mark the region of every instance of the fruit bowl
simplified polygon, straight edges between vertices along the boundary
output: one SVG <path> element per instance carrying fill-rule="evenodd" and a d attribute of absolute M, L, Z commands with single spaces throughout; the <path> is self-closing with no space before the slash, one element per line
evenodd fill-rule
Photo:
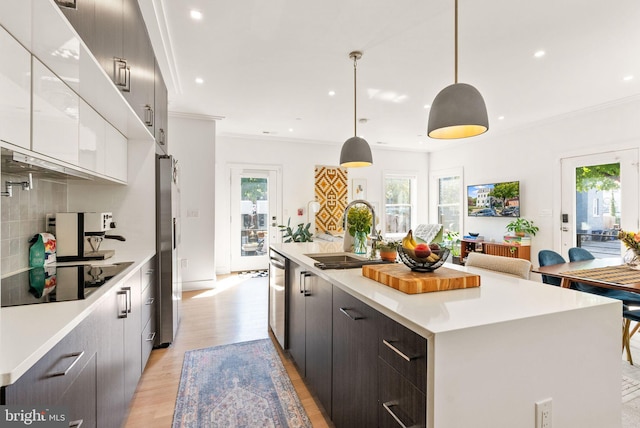
<path fill-rule="evenodd" d="M 414 250 L 400 246 L 398 248 L 398 254 L 402 262 L 413 271 L 420 272 L 432 272 L 443 264 L 449 256 L 450 250 L 442 247 L 438 250 L 433 250 L 431 254 L 437 256 L 437 260 L 433 260 L 433 257 L 429 258 L 425 258 L 417 257 Z"/>

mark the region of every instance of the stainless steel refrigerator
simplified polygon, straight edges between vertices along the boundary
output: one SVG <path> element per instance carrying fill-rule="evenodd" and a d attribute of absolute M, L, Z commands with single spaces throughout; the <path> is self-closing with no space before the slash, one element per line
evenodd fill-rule
<path fill-rule="evenodd" d="M 180 318 L 182 291 L 182 286 L 179 268 L 180 222 L 180 205 L 179 173 L 178 162 L 172 156 L 162 155 L 156 155 L 156 255 L 158 264 L 157 269 L 159 275 L 157 300 L 157 332 L 154 344 L 157 348 L 167 346 L 174 341 Z"/>

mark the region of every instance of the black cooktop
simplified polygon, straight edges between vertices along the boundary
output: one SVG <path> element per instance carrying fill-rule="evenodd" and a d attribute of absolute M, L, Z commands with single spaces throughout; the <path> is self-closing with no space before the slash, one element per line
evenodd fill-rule
<path fill-rule="evenodd" d="M 85 299 L 102 285 L 133 263 L 125 262 L 106 265 L 92 265 L 88 264 L 59 266 L 37 267 L 0 279 L 0 305 L 5 307 Z"/>

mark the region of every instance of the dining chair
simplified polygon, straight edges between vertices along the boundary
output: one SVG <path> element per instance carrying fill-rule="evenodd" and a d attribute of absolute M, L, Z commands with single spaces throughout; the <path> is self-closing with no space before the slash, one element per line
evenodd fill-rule
<path fill-rule="evenodd" d="M 468 254 L 465 264 L 465 266 L 482 268 L 508 274 L 526 279 L 530 279 L 530 273 L 532 266 L 531 262 L 527 260 L 516 258 L 500 256 L 489 255 L 477 252 L 472 252 Z"/>
<path fill-rule="evenodd" d="M 541 250 L 538 254 L 538 260 L 540 266 L 546 266 L 550 265 L 566 263 L 566 261 L 563 256 L 556 252 L 551 250 Z M 554 277 L 546 275 L 542 275 L 542 279 L 543 283 L 559 286 L 561 285 L 561 278 Z"/>
<path fill-rule="evenodd" d="M 640 325 L 640 309 L 631 310 L 625 305 L 623 308 L 623 316 L 624 320 L 623 335 L 623 347 L 626 351 L 628 361 L 632 366 L 633 364 L 632 356 L 630 348 L 630 339 L 637 330 Z M 632 321 L 637 323 L 634 329 L 630 331 L 630 326 Z"/>

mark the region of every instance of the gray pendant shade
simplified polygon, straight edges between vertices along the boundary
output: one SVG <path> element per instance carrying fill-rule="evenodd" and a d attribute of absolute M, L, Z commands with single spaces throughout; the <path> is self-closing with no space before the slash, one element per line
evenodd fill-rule
<path fill-rule="evenodd" d="M 371 150 L 369 144 L 362 138 L 355 136 L 345 141 L 342 147 L 340 157 L 340 165 L 345 168 L 354 167 L 360 167 L 369 166 L 373 163 Z"/>
<path fill-rule="evenodd" d="M 342 147 L 340 157 L 340 165 L 345 168 L 362 167 L 371 166 L 373 163 L 371 150 L 369 145 L 366 140 L 357 136 L 357 62 L 362 56 L 362 52 L 358 51 L 354 51 L 349 54 L 349 58 L 353 60 L 354 64 L 354 136 L 346 140 Z"/>
<path fill-rule="evenodd" d="M 434 100 L 431 107 L 428 124 L 428 134 L 430 138 L 445 139 L 451 139 L 471 137 L 484 133 L 489 129 L 487 110 L 482 96 L 476 88 L 468 84 L 462 83 L 455 83 L 441 90 Z"/>

